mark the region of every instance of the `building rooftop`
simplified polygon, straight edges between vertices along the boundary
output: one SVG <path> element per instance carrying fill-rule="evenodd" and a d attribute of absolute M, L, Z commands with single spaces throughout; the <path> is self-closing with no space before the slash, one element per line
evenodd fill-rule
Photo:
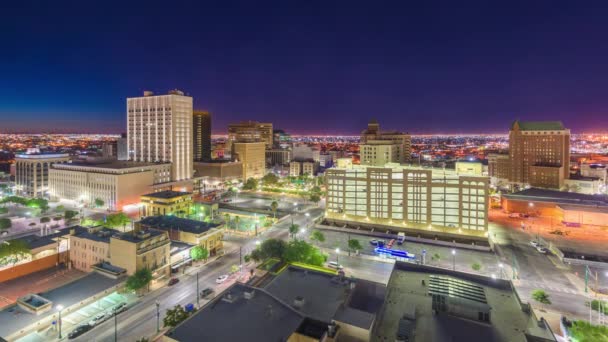
<path fill-rule="evenodd" d="M 171 240 L 170 251 L 170 255 L 174 255 L 190 248 L 194 247 L 196 245 L 188 243 L 175 240 Z"/>
<path fill-rule="evenodd" d="M 172 230 L 178 230 L 198 234 L 203 233 L 211 229 L 220 227 L 222 223 L 205 222 L 177 217 L 168 215 L 162 215 L 158 216 L 153 216 L 145 217 L 138 222 L 143 225 L 151 228 L 165 231 Z"/>
<path fill-rule="evenodd" d="M 170 199 L 187 195 L 191 195 L 193 193 L 187 192 L 183 192 L 170 190 L 166 190 L 164 191 L 163 191 L 142 195 L 142 197 L 148 197 L 160 199 Z"/>
<path fill-rule="evenodd" d="M 151 229 L 147 230 L 141 230 L 135 233 L 131 232 L 123 233 L 118 233 L 111 236 L 113 238 L 127 241 L 135 243 L 138 243 L 157 236 L 165 234 L 165 232 Z"/>
<path fill-rule="evenodd" d="M 562 122 L 558 121 L 543 121 L 539 122 L 527 121 L 521 121 L 517 120 L 513 122 L 511 128 L 513 130 L 517 124 L 520 130 L 525 131 L 554 131 L 565 130 L 564 126 L 563 126 Z"/>
<path fill-rule="evenodd" d="M 504 197 L 511 200 L 530 201 L 540 201 L 564 204 L 591 205 L 594 206 L 608 206 L 608 196 L 604 195 L 591 195 L 553 190 L 534 188 L 531 188 L 510 194 L 503 194 Z"/>
<path fill-rule="evenodd" d="M 70 155 L 67 153 L 57 153 L 47 152 L 45 153 L 32 153 L 16 154 L 15 157 L 17 159 L 43 159 L 62 158 L 69 158 Z"/>
<path fill-rule="evenodd" d="M 63 168 L 67 168 L 84 167 L 105 169 L 114 170 L 118 170 L 134 168 L 141 167 L 153 166 L 157 165 L 170 164 L 168 163 L 151 163 L 145 162 L 123 161 L 114 160 L 106 163 L 106 161 L 97 163 L 93 162 L 78 161 L 70 163 L 62 164 L 55 164 L 54 167 L 65 169 Z"/>
<path fill-rule="evenodd" d="M 54 306 L 60 304 L 67 308 L 94 295 L 114 286 L 123 281 L 123 279 L 113 279 L 94 272 L 58 288 L 39 294 L 44 298 L 52 301 Z M 48 316 L 55 314 L 56 310 L 49 311 L 40 315 L 31 314 L 21 309 L 16 304 L 5 308 L 0 313 L 0 336 L 8 336 L 20 330 L 33 323 L 43 319 Z"/>
<path fill-rule="evenodd" d="M 301 324 L 304 318 L 301 314 L 271 295 L 262 290 L 236 283 L 230 287 L 177 327 L 165 334 L 176 341 L 248 341 L 252 342 L 281 341 L 286 341 L 289 337 Z M 245 298 L 246 292 L 254 294 L 250 299 Z M 227 294 L 231 294 L 228 300 Z"/>
<path fill-rule="evenodd" d="M 115 230 L 103 227 L 101 228 L 90 228 L 78 227 L 74 235 L 80 238 L 91 240 L 93 241 L 109 243 L 110 237 L 118 232 Z"/>

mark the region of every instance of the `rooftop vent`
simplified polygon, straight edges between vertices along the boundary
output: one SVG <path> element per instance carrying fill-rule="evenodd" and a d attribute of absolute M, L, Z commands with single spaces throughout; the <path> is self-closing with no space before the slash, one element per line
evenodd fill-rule
<path fill-rule="evenodd" d="M 305 301 L 304 297 L 301 296 L 297 296 L 294 298 L 293 305 L 296 309 L 300 309 L 304 306 L 305 302 Z"/>
<path fill-rule="evenodd" d="M 255 291 L 253 290 L 249 291 L 245 291 L 244 294 L 244 298 L 249 300 L 253 298 L 255 294 Z"/>
<path fill-rule="evenodd" d="M 145 97 L 152 96 L 155 94 L 151 91 L 146 90 L 143 92 L 143 96 Z"/>
<path fill-rule="evenodd" d="M 222 301 L 229 303 L 233 303 L 236 299 L 236 297 L 231 294 L 233 293 L 229 292 L 222 298 Z"/>

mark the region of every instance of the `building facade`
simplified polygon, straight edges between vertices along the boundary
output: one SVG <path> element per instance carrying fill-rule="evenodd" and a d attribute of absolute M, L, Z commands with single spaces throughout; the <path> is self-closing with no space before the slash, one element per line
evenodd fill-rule
<path fill-rule="evenodd" d="M 92 271 L 92 266 L 104 262 L 110 262 L 110 237 L 118 232 L 109 229 L 100 227 L 84 228 L 78 227 L 78 229 L 72 229 L 69 239 L 70 245 L 70 260 L 73 268 L 86 272 Z"/>
<path fill-rule="evenodd" d="M 361 220 L 391 225 L 423 229 L 438 227 L 446 228 L 455 232 L 464 229 L 475 231 L 488 231 L 488 193 L 489 177 L 459 176 L 450 171 L 408 168 L 392 166 L 383 168 L 361 167 L 349 169 L 328 169 L 325 173 L 327 189 L 326 215 L 335 218 L 343 218 L 356 221 Z"/>
<path fill-rule="evenodd" d="M 388 163 L 400 163 L 403 153 L 401 144 L 395 143 L 389 141 L 373 140 L 369 140 L 364 144 L 360 144 L 360 161 L 361 165 L 376 166 L 382 166 Z"/>
<path fill-rule="evenodd" d="M 301 173 L 301 163 L 297 161 L 293 161 L 289 163 L 290 168 L 289 175 L 293 177 L 296 177 L 300 175 Z"/>
<path fill-rule="evenodd" d="M 141 202 L 144 207 L 143 215 L 146 216 L 179 214 L 189 214 L 193 204 L 192 193 L 186 192 L 181 192 L 168 190 L 146 194 L 141 196 Z"/>
<path fill-rule="evenodd" d="M 250 178 L 260 178 L 264 176 L 266 172 L 266 158 L 265 149 L 266 144 L 263 142 L 234 142 L 232 146 L 232 152 L 233 160 L 237 160 L 242 163 L 242 177 L 244 181 Z"/>
<path fill-rule="evenodd" d="M 292 158 L 291 150 L 287 149 L 282 149 L 270 149 L 266 150 L 266 155 L 267 165 L 272 167 L 273 166 L 282 166 L 287 165 Z"/>
<path fill-rule="evenodd" d="M 121 210 L 125 205 L 139 203 L 141 195 L 152 192 L 155 185 L 170 182 L 171 164 L 167 163 L 162 164 L 127 162 L 122 161 L 102 164 L 73 163 L 69 164 L 55 164 L 49 172 L 49 196 L 53 199 L 63 199 L 76 201 L 88 204 L 94 203 L 97 198 L 103 200 L 107 208 L 113 210 Z"/>
<path fill-rule="evenodd" d="M 171 162 L 171 179 L 175 181 L 188 179 L 192 178 L 193 148 L 193 97 L 185 96 L 182 91 L 175 90 L 166 95 L 154 96 L 152 92 L 146 91 L 143 97 L 127 98 L 127 123 L 129 160 L 143 162 Z"/>
<path fill-rule="evenodd" d="M 53 164 L 68 162 L 70 159 L 68 154 L 48 154 L 33 153 L 29 154 L 17 154 L 15 157 L 15 183 L 18 192 L 29 197 L 46 197 L 49 187 L 49 171 Z"/>
<path fill-rule="evenodd" d="M 115 234 L 110 237 L 110 256 L 111 264 L 125 269 L 128 275 L 132 275 L 138 270 L 146 268 L 152 271 L 154 281 L 170 277 L 170 240 L 167 232 L 154 230 L 136 230 L 129 233 Z"/>
<path fill-rule="evenodd" d="M 211 114 L 206 111 L 193 111 L 193 152 L 195 161 L 207 161 L 211 160 Z"/>
<path fill-rule="evenodd" d="M 360 139 L 360 147 L 362 151 L 369 145 L 386 145 L 387 147 L 382 150 L 383 154 L 381 155 L 377 154 L 377 157 L 381 159 L 392 158 L 389 162 L 402 164 L 410 161 L 411 157 L 411 137 L 409 134 L 396 131 L 381 131 L 377 120 L 373 120 L 368 124 L 368 128 L 362 131 Z M 370 162 L 368 165 L 381 165 L 380 161 L 376 162 L 372 155 L 365 160 Z M 369 147 L 372 152 L 380 147 Z M 363 157 L 360 158 L 363 165 Z M 389 146 L 398 145 L 395 147 L 389 147 Z M 385 157 L 384 153 L 388 153 Z"/>
<path fill-rule="evenodd" d="M 260 141 L 264 142 L 267 148 L 272 148 L 273 144 L 273 127 L 272 123 L 262 123 L 254 121 L 245 121 L 238 123 L 228 125 L 228 137 L 227 146 L 229 149 L 233 142 L 246 141 Z"/>
<path fill-rule="evenodd" d="M 116 143 L 117 149 L 117 159 L 122 161 L 126 161 L 129 160 L 128 144 L 127 135 L 123 133 L 120 138 L 117 139 L 117 145 Z"/>

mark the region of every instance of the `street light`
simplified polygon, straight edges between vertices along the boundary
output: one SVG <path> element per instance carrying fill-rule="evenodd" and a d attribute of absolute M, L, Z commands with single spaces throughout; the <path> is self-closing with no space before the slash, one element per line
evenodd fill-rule
<path fill-rule="evenodd" d="M 499 266 L 501 274 L 501 278 L 505 278 L 504 273 L 504 265 L 501 263 L 499 263 Z"/>
<path fill-rule="evenodd" d="M 338 248 L 335 249 L 336 255 L 336 263 L 339 264 L 339 255 L 340 249 Z"/>
<path fill-rule="evenodd" d="M 156 303 L 157 319 L 157 334 L 160 330 L 160 312 L 159 307 L 160 309 L 160 304 L 158 300 L 156 300 L 155 305 Z M 198 296 L 198 293 L 197 294 Z"/>
<path fill-rule="evenodd" d="M 455 257 L 456 253 L 455 249 L 452 249 L 453 263 L 453 269 L 455 272 Z"/>
<path fill-rule="evenodd" d="M 117 313 L 118 315 L 117 309 L 115 306 L 112 311 L 113 311 L 114 317 L 114 332 L 115 342 L 117 342 L 118 341 L 117 336 Z"/>
<path fill-rule="evenodd" d="M 58 324 L 59 334 L 58 338 L 61 339 L 62 339 L 62 331 L 61 313 L 62 308 L 63 310 L 63 305 L 59 304 L 58 306 L 57 304 L 58 316 Z"/>

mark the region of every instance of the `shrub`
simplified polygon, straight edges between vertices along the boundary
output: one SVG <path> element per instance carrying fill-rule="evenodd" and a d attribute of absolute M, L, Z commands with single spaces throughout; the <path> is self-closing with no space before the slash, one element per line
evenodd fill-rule
<path fill-rule="evenodd" d="M 473 263 L 471 266 L 472 269 L 476 271 L 478 271 L 483 267 L 478 263 Z"/>
<path fill-rule="evenodd" d="M 533 299 L 541 303 L 546 304 L 551 304 L 551 302 L 549 296 L 544 290 L 538 289 L 536 290 L 534 290 L 531 295 Z"/>

